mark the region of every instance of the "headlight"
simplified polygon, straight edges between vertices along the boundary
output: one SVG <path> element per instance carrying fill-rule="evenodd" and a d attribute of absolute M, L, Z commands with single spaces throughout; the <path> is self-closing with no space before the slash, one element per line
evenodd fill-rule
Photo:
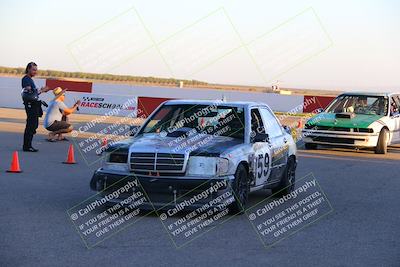
<path fill-rule="evenodd" d="M 107 152 L 105 156 L 106 162 L 113 163 L 128 163 L 128 152 L 114 151 L 112 152 Z"/>
<path fill-rule="evenodd" d="M 129 171 L 127 160 L 128 155 L 124 153 L 109 152 L 105 154 L 105 164 L 103 165 L 103 169 L 105 170 L 118 171 L 122 171 L 124 172 Z"/>
<path fill-rule="evenodd" d="M 129 171 L 128 166 L 127 164 L 119 163 L 107 163 L 102 166 L 103 170 L 118 171 L 125 172 Z"/>
<path fill-rule="evenodd" d="M 214 175 L 220 176 L 225 175 L 228 171 L 229 162 L 228 160 L 224 158 L 214 157 L 192 156 L 189 159 L 188 163 L 187 174 L 189 175 L 212 176 L 216 176 Z"/>
<path fill-rule="evenodd" d="M 218 159 L 217 164 L 217 175 L 221 176 L 222 175 L 226 175 L 228 171 L 229 165 L 229 160 L 224 158 L 216 158 Z"/>

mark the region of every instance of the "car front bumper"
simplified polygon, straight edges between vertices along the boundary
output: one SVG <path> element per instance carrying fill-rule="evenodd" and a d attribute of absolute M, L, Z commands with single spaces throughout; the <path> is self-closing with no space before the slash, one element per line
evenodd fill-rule
<path fill-rule="evenodd" d="M 167 209 L 185 201 L 196 199 L 194 202 L 190 202 L 192 208 L 196 208 L 201 207 L 211 202 L 219 197 L 226 196 L 228 193 L 232 195 L 231 185 L 234 179 L 233 175 L 211 178 L 206 177 L 172 176 L 159 176 L 137 175 L 133 173 L 122 173 L 106 171 L 100 168 L 93 175 L 90 185 L 92 190 L 99 192 L 98 197 L 101 198 L 115 191 L 125 183 L 131 181 L 138 180 L 140 189 L 144 192 L 149 201 L 141 206 L 148 209 Z M 121 202 L 125 199 L 132 195 L 133 192 L 127 192 L 111 200 L 106 203 L 107 206 L 111 206 Z M 211 186 L 215 188 L 212 193 L 207 194 L 207 197 L 203 197 L 205 191 L 210 190 Z"/>
<path fill-rule="evenodd" d="M 379 135 L 378 133 L 365 133 L 349 132 L 329 131 L 302 129 L 302 138 L 305 143 L 321 144 L 326 145 L 348 146 L 355 147 L 375 147 L 378 141 Z"/>

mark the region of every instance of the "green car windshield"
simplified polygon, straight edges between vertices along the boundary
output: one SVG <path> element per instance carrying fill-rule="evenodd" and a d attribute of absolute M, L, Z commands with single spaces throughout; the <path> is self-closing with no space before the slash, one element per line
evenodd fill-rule
<path fill-rule="evenodd" d="M 387 114 L 388 109 L 387 107 L 388 102 L 386 97 L 380 96 L 356 95 L 340 95 L 326 108 L 325 112 L 332 113 L 351 113 L 369 115 L 379 115 L 383 116 Z"/>

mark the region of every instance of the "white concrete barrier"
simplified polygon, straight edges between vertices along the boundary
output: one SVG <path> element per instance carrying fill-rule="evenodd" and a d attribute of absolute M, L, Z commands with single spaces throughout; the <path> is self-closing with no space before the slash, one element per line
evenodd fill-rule
<path fill-rule="evenodd" d="M 271 93 L 261 93 L 229 91 L 210 89 L 167 87 L 136 86 L 120 84 L 100 83 L 93 83 L 92 94 L 101 94 L 121 96 L 128 95 L 137 97 L 141 96 L 152 97 L 190 99 L 220 99 L 224 98 L 228 101 L 250 101 L 267 103 L 274 111 L 287 112 L 296 109 L 296 112 L 301 112 L 303 108 L 297 108 L 303 104 L 304 97 L 300 95 L 283 95 Z M 23 108 L 23 106 L 20 94 L 21 90 L 21 78 L 15 77 L 0 77 L 0 88 L 1 92 L 0 103 L 0 107 L 19 108 Z M 78 99 L 81 93 L 75 92 L 69 92 L 66 99 L 66 103 L 71 106 L 74 102 L 74 99 Z M 41 95 L 41 99 L 45 101 L 52 99 L 52 93 L 51 92 Z M 36 86 L 40 87 L 45 85 L 45 79 L 34 79 Z"/>
<path fill-rule="evenodd" d="M 0 77 L 0 107 L 15 108 L 22 108 L 24 107 L 22 102 L 21 93 L 22 86 L 21 82 L 22 76 L 21 78 L 7 77 Z M 34 79 L 35 83 L 37 87 L 41 87 L 45 85 L 45 79 Z"/>

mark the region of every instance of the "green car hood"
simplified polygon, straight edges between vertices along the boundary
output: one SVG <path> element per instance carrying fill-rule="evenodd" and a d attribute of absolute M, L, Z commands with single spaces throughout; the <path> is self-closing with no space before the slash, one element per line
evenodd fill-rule
<path fill-rule="evenodd" d="M 311 126 L 322 126 L 333 127 L 356 128 L 367 128 L 374 122 L 378 120 L 384 116 L 378 115 L 373 115 L 355 114 L 354 118 L 347 119 L 349 118 L 336 118 L 334 113 L 329 113 L 323 112 L 307 120 L 307 124 Z"/>

